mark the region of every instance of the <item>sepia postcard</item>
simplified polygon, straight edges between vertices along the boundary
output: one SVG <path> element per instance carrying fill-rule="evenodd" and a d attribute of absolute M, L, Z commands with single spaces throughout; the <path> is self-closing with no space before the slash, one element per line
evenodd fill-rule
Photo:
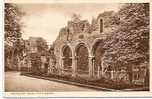
<path fill-rule="evenodd" d="M 4 57 L 3 56 L 4 63 L 3 67 L 4 77 L 4 97 L 79 97 L 152 97 L 151 79 L 150 48 L 151 41 L 150 38 L 151 29 L 150 18 L 151 1 L 149 0 L 145 1 L 133 0 L 126 2 L 122 0 L 111 1 L 89 0 L 84 1 L 80 0 L 50 0 L 46 1 L 40 0 L 4 0 L 3 14 L 4 18 L 3 27 L 4 37 L 3 41 L 4 45 L 3 47 Z"/>

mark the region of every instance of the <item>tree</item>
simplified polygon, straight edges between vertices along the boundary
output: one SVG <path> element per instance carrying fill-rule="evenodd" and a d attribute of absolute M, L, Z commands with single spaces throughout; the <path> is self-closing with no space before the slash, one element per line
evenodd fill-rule
<path fill-rule="evenodd" d="M 104 46 L 106 50 L 104 56 L 103 61 L 104 59 L 104 64 L 108 67 L 112 68 L 116 70 L 120 70 L 118 69 L 123 66 L 126 67 L 129 72 L 130 72 L 133 65 L 139 65 L 145 63 L 145 65 L 148 69 L 149 68 L 147 64 L 148 62 L 149 64 L 149 4 L 147 3 L 130 3 L 132 4 L 127 4 L 122 7 L 116 15 L 116 16 L 120 18 L 113 18 L 116 19 L 120 19 L 119 22 L 115 21 L 111 21 L 114 22 L 111 24 L 116 25 L 117 25 L 118 28 L 114 31 L 112 31 L 112 36 L 108 37 Z M 131 75 L 129 76 L 130 80 L 131 80 Z"/>
<path fill-rule="evenodd" d="M 35 74 L 40 74 L 41 72 L 41 65 L 42 61 L 41 63 L 41 57 L 40 53 L 31 53 L 30 56 L 31 63 L 32 67 L 31 68 L 31 72 Z"/>
<path fill-rule="evenodd" d="M 13 37 L 20 38 L 21 36 L 21 25 L 20 21 L 21 17 L 23 14 L 19 9 L 17 5 L 8 3 L 6 3 L 5 6 L 5 21 L 4 19 L 5 25 L 5 38 L 9 37 Z"/>
<path fill-rule="evenodd" d="M 46 52 L 48 50 L 48 46 L 46 40 L 44 40 L 44 39 L 40 37 L 41 38 L 38 38 L 36 42 L 37 42 L 37 43 L 38 52 L 42 53 L 40 52 Z"/>
<path fill-rule="evenodd" d="M 17 5 L 8 3 L 6 3 L 5 6 L 5 17 L 4 21 L 5 25 L 5 56 L 6 58 L 10 58 L 12 61 L 13 62 L 9 64 L 12 65 L 16 65 L 16 62 L 13 60 L 16 60 L 16 56 L 20 54 L 21 52 L 21 46 L 23 47 L 20 42 L 21 38 L 21 25 L 20 21 L 21 17 L 23 14 L 19 9 Z M 7 65 L 7 63 L 9 61 L 5 61 Z"/>

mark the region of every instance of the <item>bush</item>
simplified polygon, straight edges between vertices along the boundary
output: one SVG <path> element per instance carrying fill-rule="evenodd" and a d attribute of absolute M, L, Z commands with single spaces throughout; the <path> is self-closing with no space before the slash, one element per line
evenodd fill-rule
<path fill-rule="evenodd" d="M 41 67 L 40 69 L 41 65 L 41 61 L 40 54 L 36 53 L 31 53 L 30 57 L 31 61 L 32 68 L 31 68 L 33 73 L 38 74 L 42 73 L 41 72 Z"/>

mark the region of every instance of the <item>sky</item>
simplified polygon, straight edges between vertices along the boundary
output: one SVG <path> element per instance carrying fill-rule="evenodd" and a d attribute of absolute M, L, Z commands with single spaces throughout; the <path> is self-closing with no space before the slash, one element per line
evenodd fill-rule
<path fill-rule="evenodd" d="M 73 13 L 79 14 L 81 15 L 81 19 L 87 19 L 90 23 L 92 19 L 92 17 L 97 17 L 99 13 L 101 13 L 105 11 L 109 11 L 113 10 L 114 11 L 118 11 L 121 5 L 122 4 L 113 3 L 113 4 L 87 3 L 78 3 L 74 4 L 70 3 L 62 3 L 38 4 L 28 3 L 22 4 L 18 4 L 19 8 L 26 14 L 23 16 L 22 15 L 21 21 L 23 25 L 22 30 L 22 35 L 23 39 L 27 39 L 30 37 L 43 37 L 48 43 L 49 46 L 54 41 L 58 35 L 61 28 L 66 26 L 67 25 L 67 21 L 70 20 Z"/>

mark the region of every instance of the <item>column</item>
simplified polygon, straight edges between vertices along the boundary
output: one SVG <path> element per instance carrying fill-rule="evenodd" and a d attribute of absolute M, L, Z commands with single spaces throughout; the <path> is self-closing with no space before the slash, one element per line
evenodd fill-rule
<path fill-rule="evenodd" d="M 89 74 L 90 78 L 93 78 L 94 76 L 94 67 L 93 60 L 94 56 L 89 56 Z"/>
<path fill-rule="evenodd" d="M 73 56 L 72 59 L 72 76 L 75 77 L 76 77 L 77 73 L 77 60 L 76 56 Z"/>
<path fill-rule="evenodd" d="M 61 57 L 60 60 L 60 65 L 61 67 L 60 68 L 61 74 L 64 74 L 64 57 Z"/>
<path fill-rule="evenodd" d="M 114 77 L 114 72 L 115 71 L 111 70 L 111 78 L 113 81 Z"/>
<path fill-rule="evenodd" d="M 101 59 L 101 75 L 103 78 L 104 74 L 104 70 L 103 59 Z"/>
<path fill-rule="evenodd" d="M 97 70 L 97 77 L 99 80 L 101 76 L 100 71 L 100 67 L 98 65 Z"/>

